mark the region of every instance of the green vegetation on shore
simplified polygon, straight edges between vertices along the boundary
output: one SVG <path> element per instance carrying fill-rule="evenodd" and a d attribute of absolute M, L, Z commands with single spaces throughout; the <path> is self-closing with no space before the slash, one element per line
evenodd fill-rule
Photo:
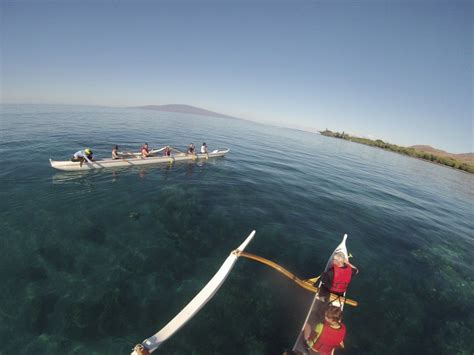
<path fill-rule="evenodd" d="M 358 143 L 377 147 L 428 161 L 444 165 L 471 173 L 474 173 L 474 164 L 458 160 L 451 157 L 442 156 L 429 152 L 421 151 L 411 147 L 404 147 L 382 141 L 381 139 L 374 140 L 352 136 L 345 133 L 334 132 L 327 130 L 319 132 L 325 136 L 343 139 Z"/>

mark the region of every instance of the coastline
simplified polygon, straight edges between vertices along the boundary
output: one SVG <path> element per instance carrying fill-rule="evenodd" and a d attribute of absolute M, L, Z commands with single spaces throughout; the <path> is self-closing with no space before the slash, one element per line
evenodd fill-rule
<path fill-rule="evenodd" d="M 395 153 L 427 162 L 440 166 L 449 168 L 469 174 L 474 174 L 474 164 L 458 160 L 450 157 L 448 158 L 428 152 L 408 147 L 399 146 L 385 142 L 381 140 L 372 140 L 349 135 L 344 133 L 334 132 L 327 130 L 318 132 L 323 136 L 334 138 L 341 139 L 355 143 L 372 147 Z M 430 159 L 423 158 L 423 155 L 430 156 Z M 447 162 L 445 164 L 441 161 Z"/>

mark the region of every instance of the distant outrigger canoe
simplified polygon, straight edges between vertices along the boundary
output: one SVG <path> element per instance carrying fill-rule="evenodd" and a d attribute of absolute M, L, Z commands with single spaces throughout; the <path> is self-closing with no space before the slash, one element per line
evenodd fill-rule
<path fill-rule="evenodd" d="M 167 156 L 155 157 L 153 156 L 144 158 L 140 156 L 124 157 L 120 159 L 111 159 L 111 158 L 93 161 L 92 163 L 84 162 L 81 167 L 80 162 L 64 161 L 55 161 L 50 159 L 51 166 L 56 169 L 66 171 L 80 171 L 94 169 L 124 167 L 149 165 L 163 163 L 172 163 L 176 161 L 185 161 L 201 159 L 206 159 L 216 157 L 222 157 L 231 150 L 229 149 L 225 149 L 223 150 L 215 150 L 212 152 L 204 154 L 199 153 L 195 154 L 178 153 Z"/>

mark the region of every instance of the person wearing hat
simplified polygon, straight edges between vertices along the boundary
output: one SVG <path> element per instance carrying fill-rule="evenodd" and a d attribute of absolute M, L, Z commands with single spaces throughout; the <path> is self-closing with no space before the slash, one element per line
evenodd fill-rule
<path fill-rule="evenodd" d="M 93 154 L 92 150 L 89 148 L 85 148 L 87 149 L 81 150 L 76 152 L 71 159 L 72 162 L 80 162 L 80 166 L 81 168 L 83 164 L 85 160 L 86 161 L 89 163 L 93 162 L 94 161 Z"/>
<path fill-rule="evenodd" d="M 134 350 L 132 354 L 143 355 L 150 355 L 150 353 L 148 349 L 142 344 L 138 344 L 134 347 L 133 351 Z"/>

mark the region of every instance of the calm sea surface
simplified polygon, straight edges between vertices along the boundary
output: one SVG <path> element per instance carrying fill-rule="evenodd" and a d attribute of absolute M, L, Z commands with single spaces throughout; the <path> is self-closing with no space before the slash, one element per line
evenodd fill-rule
<path fill-rule="evenodd" d="M 246 250 L 273 260 L 303 278 L 317 276 L 345 232 L 349 237 L 347 245 L 360 272 L 351 285 L 349 295 L 360 302 L 359 308 L 345 307 L 344 319 L 348 329 L 345 354 L 474 354 L 474 247 L 473 226 L 474 176 L 375 148 L 312 134 L 236 120 L 139 110 L 63 106 L 5 105 L 1 107 L 0 180 L 0 354 L 129 354 L 132 346 L 159 330 L 207 283 L 231 251 L 255 228 L 258 234 Z M 292 346 L 313 296 L 267 267 L 241 258 L 219 292 L 202 311 L 158 350 L 163 354 L 277 354 Z M 66 160 L 78 149 L 91 146 L 97 157 L 108 157 L 113 143 L 123 150 L 137 150 L 144 141 L 157 148 L 167 144 L 183 149 L 191 141 L 199 147 L 204 140 L 211 149 L 230 147 L 228 156 L 203 162 L 74 173 L 55 171 L 47 159 Z"/>

